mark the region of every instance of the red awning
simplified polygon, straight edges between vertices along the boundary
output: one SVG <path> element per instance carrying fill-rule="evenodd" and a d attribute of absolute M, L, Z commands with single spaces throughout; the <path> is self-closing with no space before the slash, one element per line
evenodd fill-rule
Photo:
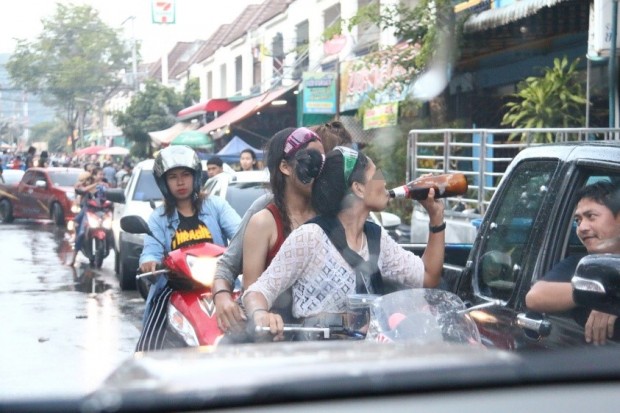
<path fill-rule="evenodd" d="M 231 102 L 226 99 L 210 99 L 210 100 L 193 105 L 182 110 L 178 112 L 177 116 L 177 120 L 180 121 L 192 118 L 203 114 L 207 112 L 219 112 L 223 113 L 233 108 L 236 104 L 235 102 Z"/>
<path fill-rule="evenodd" d="M 293 85 L 288 87 L 281 87 L 272 91 L 266 92 L 260 95 L 243 101 L 237 106 L 231 109 L 199 129 L 199 131 L 207 133 L 240 121 L 254 114 L 298 85 L 298 82 Z"/>

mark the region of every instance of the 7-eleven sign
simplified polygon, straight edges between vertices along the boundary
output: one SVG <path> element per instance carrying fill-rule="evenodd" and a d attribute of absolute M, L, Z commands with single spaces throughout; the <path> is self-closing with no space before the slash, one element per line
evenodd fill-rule
<path fill-rule="evenodd" d="M 156 24 L 175 24 L 175 0 L 151 0 L 152 10 L 152 22 Z"/>

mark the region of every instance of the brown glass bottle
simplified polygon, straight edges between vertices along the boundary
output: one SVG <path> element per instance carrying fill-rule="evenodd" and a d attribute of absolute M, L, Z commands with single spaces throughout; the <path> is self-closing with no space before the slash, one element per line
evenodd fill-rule
<path fill-rule="evenodd" d="M 435 198 L 442 198 L 456 196 L 466 194 L 468 187 L 467 179 L 463 173 L 452 173 L 450 174 L 445 174 L 421 177 L 405 185 L 388 190 L 390 198 L 408 198 L 416 200 L 422 200 L 427 199 L 430 187 L 435 188 Z"/>

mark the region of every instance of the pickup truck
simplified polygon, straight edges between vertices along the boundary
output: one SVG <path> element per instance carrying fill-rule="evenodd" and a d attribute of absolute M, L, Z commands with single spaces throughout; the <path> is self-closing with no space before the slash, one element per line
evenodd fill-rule
<path fill-rule="evenodd" d="M 30 219 L 52 219 L 58 226 L 63 225 L 74 217 L 76 212 L 72 207 L 75 199 L 74 186 L 83 170 L 79 168 L 66 168 L 60 167 L 40 168 L 28 168 L 19 182 L 14 184 L 0 184 L 0 219 L 6 224 L 17 218 Z"/>
<path fill-rule="evenodd" d="M 524 299 L 532 284 L 542 277 L 555 264 L 567 256 L 587 254 L 576 235 L 573 217 L 577 190 L 587 184 L 600 180 L 620 181 L 620 141 L 597 141 L 546 145 L 530 147 L 518 153 L 509 165 L 482 219 L 474 243 L 469 245 L 447 244 L 443 278 L 444 288 L 455 293 L 469 305 L 471 312 L 487 345 L 507 349 L 538 349 L 585 345 L 583 326 L 573 319 L 572 314 L 536 314 L 527 310 Z M 424 246 L 411 244 L 409 248 L 419 253 Z"/>

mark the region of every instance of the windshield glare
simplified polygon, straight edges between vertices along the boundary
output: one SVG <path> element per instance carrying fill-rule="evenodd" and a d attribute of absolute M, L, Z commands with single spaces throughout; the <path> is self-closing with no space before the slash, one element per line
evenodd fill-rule
<path fill-rule="evenodd" d="M 141 170 L 137 181 L 136 186 L 134 193 L 133 200 L 146 202 L 153 201 L 157 201 L 162 200 L 163 196 L 155 180 L 152 170 Z"/>
<path fill-rule="evenodd" d="M 56 171 L 54 172 L 49 172 L 49 177 L 53 185 L 63 187 L 73 187 L 77 181 L 80 175 L 81 171 L 68 171 L 64 172 Z"/>

